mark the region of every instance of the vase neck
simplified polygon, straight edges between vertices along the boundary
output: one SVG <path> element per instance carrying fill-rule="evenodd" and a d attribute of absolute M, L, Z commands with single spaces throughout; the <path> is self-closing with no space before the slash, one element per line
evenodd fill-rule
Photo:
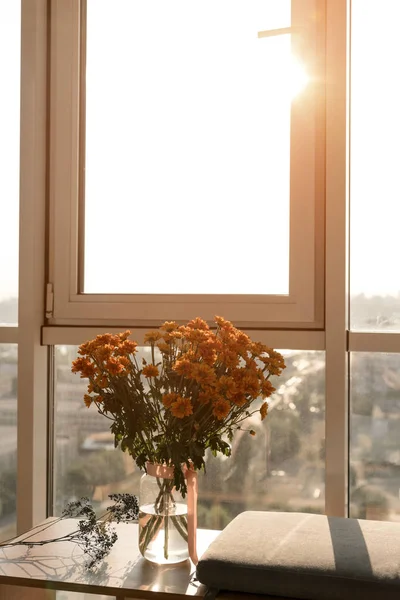
<path fill-rule="evenodd" d="M 169 467 L 164 465 L 151 463 L 152 462 L 146 462 L 146 471 L 148 475 L 159 478 L 168 479 L 174 479 L 174 467 Z"/>

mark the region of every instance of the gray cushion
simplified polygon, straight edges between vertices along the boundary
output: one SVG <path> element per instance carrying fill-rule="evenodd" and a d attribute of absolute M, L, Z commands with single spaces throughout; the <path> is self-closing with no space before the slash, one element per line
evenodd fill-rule
<path fill-rule="evenodd" d="M 197 576 L 199 581 L 212 588 L 223 590 L 264 594 L 314 600 L 400 600 L 400 523 L 361 520 L 300 513 L 258 512 L 243 512 L 227 526 L 205 552 L 197 565 Z"/>

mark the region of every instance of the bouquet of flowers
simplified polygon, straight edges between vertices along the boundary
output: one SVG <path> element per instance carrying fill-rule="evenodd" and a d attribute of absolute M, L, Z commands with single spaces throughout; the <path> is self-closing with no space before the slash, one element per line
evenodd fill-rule
<path fill-rule="evenodd" d="M 115 444 L 132 456 L 139 468 L 144 468 L 147 462 L 175 466 L 175 487 L 185 492 L 185 482 L 181 468 L 182 464 L 198 469 L 205 469 L 204 455 L 208 447 L 215 456 L 219 452 L 229 457 L 231 451 L 229 443 L 246 418 L 258 411 L 262 420 L 267 416 L 268 405 L 266 401 L 257 410 L 251 410 L 252 403 L 260 397 L 266 400 L 275 390 L 270 381 L 271 376 L 280 375 L 285 366 L 282 355 L 264 344 L 252 341 L 246 334 L 221 317 L 215 317 L 216 331 L 211 330 L 204 320 L 197 318 L 180 327 L 174 322 L 166 322 L 157 330 L 145 334 L 145 342 L 151 345 L 151 362 L 137 360 L 137 343 L 129 339 L 130 330 L 118 335 L 104 334 L 79 346 L 79 357 L 73 362 L 72 371 L 89 380 L 88 392 L 84 397 L 85 406 L 95 405 L 100 413 L 112 420 L 111 430 L 115 437 Z"/>
<path fill-rule="evenodd" d="M 203 319 L 197 318 L 180 327 L 176 322 L 166 322 L 158 329 L 147 333 L 144 340 L 151 348 L 151 359 L 139 358 L 136 342 L 129 339 L 130 330 L 116 335 L 104 334 L 79 346 L 79 357 L 73 362 L 72 371 L 89 380 L 88 392 L 83 399 L 89 408 L 93 403 L 99 412 L 112 421 L 110 428 L 115 437 L 115 444 L 132 456 L 139 468 L 145 469 L 148 463 L 173 467 L 174 478 L 169 485 L 171 489 L 165 489 L 166 482 L 160 485 L 159 504 L 165 503 L 171 492 L 173 486 L 185 496 L 187 489 L 182 465 L 195 470 L 205 469 L 205 455 L 207 448 L 215 455 L 219 452 L 226 456 L 231 454 L 230 444 L 236 430 L 243 429 L 246 418 L 258 411 L 262 420 L 267 416 L 268 402 L 252 404 L 261 397 L 266 400 L 275 390 L 270 381 L 271 376 L 279 376 L 285 367 L 282 355 L 264 344 L 252 341 L 248 336 L 222 317 L 215 317 L 216 327 L 213 331 Z M 185 531 L 184 522 L 175 525 Z M 249 434 L 256 435 L 250 428 Z"/>

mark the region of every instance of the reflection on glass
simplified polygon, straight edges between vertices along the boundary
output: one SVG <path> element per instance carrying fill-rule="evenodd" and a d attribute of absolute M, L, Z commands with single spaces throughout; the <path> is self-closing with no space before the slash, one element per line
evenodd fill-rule
<path fill-rule="evenodd" d="M 400 354 L 368 353 L 353 353 L 351 357 L 351 370 L 350 467 L 350 516 L 371 519 L 400 521 Z"/>
<path fill-rule="evenodd" d="M 17 454 L 17 345 L 11 344 L 0 344 L 0 542 L 16 535 L 16 498 Z"/>
<path fill-rule="evenodd" d="M 0 163 L 1 167 L 0 190 L 0 220 L 2 224 L 0 239 L 0 324 L 15 324 L 17 320 L 18 270 L 18 235 L 19 187 L 19 124 L 20 116 L 19 112 L 20 104 L 20 55 L 21 3 L 14 0 L 0 0 L 0 41 L 1 73 L 2 81 L 7 83 L 1 86 L 0 105 Z"/>
<path fill-rule="evenodd" d="M 304 72 L 292 62 L 290 35 L 258 38 L 259 31 L 290 26 L 290 0 L 234 0 L 207 0 L 198 5 L 184 0 L 146 2 L 114 1 L 115 11 L 110 13 L 108 0 L 88 0 L 88 15 L 86 91 L 85 292 L 138 293 L 287 294 L 289 271 L 289 193 L 291 96 L 304 82 Z M 99 248 L 99 238 L 118 240 L 118 258 L 105 247 Z M 271 249 L 279 258 L 279 269 L 267 269 Z M 185 277 L 171 277 L 171 272 L 185 273 Z M 260 276 L 260 264 L 265 266 L 265 276 Z M 105 29 L 110 43 L 104 44 Z"/>
<path fill-rule="evenodd" d="M 256 431 L 254 438 L 246 431 L 238 432 L 234 440 L 231 458 L 207 456 L 207 474 L 199 476 L 199 527 L 220 529 L 242 510 L 261 509 L 314 512 L 324 512 L 325 465 L 324 461 L 325 405 L 325 356 L 323 352 L 283 351 L 287 367 L 277 382 L 277 391 L 271 399 L 268 418 L 262 422 L 257 414 L 245 426 Z M 130 457 L 113 448 L 113 440 L 104 417 L 85 407 L 83 400 L 86 382 L 70 372 L 71 362 L 76 357 L 77 347 L 57 346 L 56 351 L 56 426 L 55 437 L 56 487 L 55 502 L 57 515 L 68 501 L 83 495 L 89 496 L 100 512 L 107 504 L 107 494 L 119 491 L 138 494 L 141 474 Z M 140 348 L 142 354 L 148 349 Z"/>
<path fill-rule="evenodd" d="M 400 280 L 398 274 L 398 257 L 400 253 L 400 239 L 399 232 L 400 214 L 398 166 L 400 158 L 399 140 L 400 134 L 400 79 L 398 75 L 398 58 L 400 51 L 400 40 L 397 29 L 400 16 L 400 3 L 396 0 L 385 0 L 378 11 L 376 0 L 352 0 L 351 66 L 351 154 L 350 158 L 351 246 L 351 329 L 376 331 L 395 330 L 400 331 Z"/>

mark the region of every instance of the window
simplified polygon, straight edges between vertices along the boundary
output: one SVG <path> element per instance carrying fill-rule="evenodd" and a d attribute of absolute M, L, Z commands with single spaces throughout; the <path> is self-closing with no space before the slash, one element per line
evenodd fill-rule
<path fill-rule="evenodd" d="M 398 108 L 400 101 L 400 79 L 397 74 L 400 43 L 395 30 L 396 23 L 400 17 L 400 4 L 394 0 L 385 0 L 378 11 L 376 1 L 352 0 L 351 130 L 351 289 L 352 294 L 351 329 L 366 331 L 400 331 L 400 283 L 398 273 L 397 258 L 400 252 L 398 225 L 400 221 L 399 184 L 397 176 L 397 167 L 400 156 L 398 141 L 400 133 L 400 118 Z"/>
<path fill-rule="evenodd" d="M 399 154 L 391 139 L 399 127 L 395 110 L 397 37 L 391 33 L 397 18 L 397 0 L 300 0 L 289 3 L 265 0 L 261 6 L 269 11 L 277 7 L 284 12 L 255 27 L 251 46 L 267 57 L 272 48 L 287 51 L 288 42 L 310 78 L 305 88 L 292 102 L 290 117 L 290 157 L 282 150 L 280 166 L 290 170 L 290 187 L 285 179 L 286 206 L 290 189 L 290 213 L 281 222 L 288 233 L 280 248 L 290 247 L 280 274 L 288 267 L 289 294 L 268 276 L 281 266 L 274 246 L 271 250 L 268 228 L 277 231 L 278 223 L 266 224 L 265 259 L 258 262 L 259 284 L 272 283 L 269 290 L 231 286 L 233 276 L 219 279 L 218 295 L 212 293 L 209 263 L 198 277 L 198 288 L 166 288 L 159 277 L 153 289 L 136 286 L 135 268 L 149 258 L 142 247 L 123 259 L 128 276 L 111 281 L 109 267 L 101 281 L 96 270 L 106 252 L 104 212 L 95 197 L 104 189 L 114 209 L 107 222 L 118 225 L 134 239 L 137 226 L 118 203 L 121 195 L 108 193 L 114 179 L 119 185 L 129 166 L 118 153 L 120 128 L 109 126 L 110 106 L 99 105 L 100 118 L 95 111 L 101 83 L 126 86 L 113 64 L 97 76 L 99 50 L 109 51 L 105 59 L 114 60 L 126 40 L 118 38 L 101 50 L 95 43 L 103 25 L 95 22 L 105 5 L 95 0 L 52 3 L 50 28 L 45 0 L 33 0 L 23 4 L 22 81 L 21 227 L 24 253 L 20 266 L 19 314 L 24 316 L 22 327 L 9 327 L 17 318 L 0 316 L 0 344 L 9 349 L 18 342 L 19 371 L 18 404 L 31 417 L 18 422 L 18 484 L 28 482 L 18 511 L 21 530 L 38 521 L 45 513 L 45 440 L 47 396 L 46 383 L 55 373 L 55 393 L 48 405 L 55 408 L 54 454 L 54 511 L 59 511 L 67 496 L 62 476 L 72 470 L 73 486 L 86 485 L 73 465 L 80 457 L 112 456 L 102 425 L 83 411 L 72 415 L 68 365 L 73 346 L 102 332 L 132 327 L 139 342 L 146 327 L 164 320 L 221 314 L 274 348 L 291 348 L 291 377 L 297 378 L 301 358 L 321 367 L 317 374 L 301 372 L 301 399 L 317 427 L 312 438 L 300 417 L 302 451 L 266 475 L 272 498 L 263 496 L 263 483 L 245 505 L 290 510 L 326 510 L 328 514 L 398 519 L 396 440 L 396 361 L 400 351 L 396 264 L 396 186 L 391 167 Z M 220 527 L 232 513 L 220 488 L 215 496 L 204 500 L 203 525 Z M 144 122 L 150 126 L 163 109 L 170 117 L 175 106 L 163 86 L 164 105 L 154 104 Z M 376 78 L 387 90 L 382 100 L 376 97 L 376 86 L 367 83 L 374 65 L 370 56 L 370 39 L 375 39 Z M 296 426 L 284 420 L 282 446 L 295 439 Z M 182 27 L 180 43 L 195 46 L 196 30 Z M 104 122 L 104 153 L 95 155 L 101 118 Z M 50 66 L 50 111 L 46 103 L 46 65 Z M 111 36 L 120 29 L 113 26 L 114 12 L 110 10 L 106 34 Z M 159 27 L 157 36 L 141 41 L 155 47 L 165 33 Z M 120 228 L 113 235 L 112 256 L 120 249 Z M 162 253 L 150 267 L 158 274 L 166 257 Z M 294 402 L 281 416 L 296 415 L 301 403 Z M 106 493 L 106 482 L 94 483 L 98 497 Z M 233 33 L 216 20 L 223 40 Z M 45 283 L 53 284 L 47 287 L 47 318 L 42 307 Z M 381 427 L 388 433 L 381 445 L 375 438 Z M 139 476 L 122 465 L 128 482 Z M 66 434 L 63 425 L 74 417 L 76 424 Z M 249 271 L 242 266 L 237 281 L 244 281 Z M 384 502 L 367 490 L 377 486 Z M 99 262 L 93 260 L 97 232 Z M 166 149 L 158 139 L 154 154 Z M 117 158 L 109 175 L 103 168 Z M 379 78 L 392 65 L 391 77 Z M 219 186 L 207 175 L 210 189 Z M 304 439 L 313 439 L 306 454 Z M 348 44 L 352 14 L 352 47 Z M 207 195 L 198 184 L 192 191 Z M 218 98 L 209 114 L 217 114 Z M 234 161 L 224 155 L 230 171 Z M 202 493 L 212 495 L 204 481 Z M 325 379 L 325 395 L 318 389 Z M 246 209 L 259 205 L 246 201 Z M 52 30 L 48 46 L 46 32 Z M 350 245 L 345 238 L 349 226 Z"/>
<path fill-rule="evenodd" d="M 49 309 L 50 324 L 108 323 L 151 324 L 167 319 L 186 320 L 197 314 L 209 320 L 219 313 L 243 326 L 323 327 L 323 155 L 319 150 L 322 142 L 323 110 L 322 77 L 323 15 L 317 2 L 285 1 L 255 2 L 250 9 L 245 2 L 206 2 L 200 7 L 176 0 L 151 6 L 119 0 L 110 14 L 108 2 L 90 2 L 60 3 L 53 13 L 53 69 L 51 130 L 52 149 L 51 158 L 52 245 L 55 257 L 50 266 L 50 281 L 54 289 L 54 307 Z M 112 44 L 102 44 L 105 30 Z M 151 227 L 142 225 L 151 214 Z M 118 259 L 110 249 L 118 248 Z"/>
<path fill-rule="evenodd" d="M 350 491 L 350 515 L 356 517 L 383 520 L 399 520 L 400 510 L 400 381 L 399 376 L 400 354 L 374 353 L 355 353 L 351 356 L 351 407 L 350 438 L 351 442 Z"/>
<path fill-rule="evenodd" d="M 2 167 L 1 171 L 0 192 L 1 201 L 0 215 L 3 226 L 0 238 L 0 324 L 17 324 L 18 270 L 18 221 L 19 199 L 19 169 L 20 69 L 20 25 L 21 21 L 20 10 L 20 4 L 11 0 L 0 0 L 0 7 L 1 16 L 0 25 L 0 56 L 8 58 L 1 61 L 3 81 L 7 81 L 7 85 L 3 86 L 0 104 L 0 163 Z"/>
<path fill-rule="evenodd" d="M 245 425 L 257 431 L 254 439 L 245 431 L 236 433 L 232 447 L 232 455 L 228 460 L 224 457 L 206 456 L 206 475 L 199 474 L 199 490 L 198 523 L 201 528 L 222 528 L 241 511 L 265 509 L 287 511 L 324 512 L 325 484 L 324 452 L 325 420 L 325 357 L 323 352 L 283 351 L 287 368 L 275 382 L 278 390 L 270 402 L 268 418 L 261 423 L 258 415 Z M 109 429 L 110 423 L 92 407 L 88 410 L 82 401 L 88 382 L 71 373 L 71 362 L 76 358 L 78 346 L 55 346 L 55 375 L 54 490 L 53 511 L 58 515 L 69 501 L 88 496 L 100 514 L 109 504 L 108 493 L 139 493 L 139 482 L 142 474 L 130 456 L 114 448 L 114 438 Z M 139 347 L 139 355 L 151 361 L 150 348 Z"/>
<path fill-rule="evenodd" d="M 0 190 L 0 215 L 2 226 L 0 242 L 0 428 L 0 539 L 5 540 L 16 534 L 17 442 L 17 401 L 18 311 L 19 195 L 19 150 L 20 128 L 20 82 L 21 8 L 19 3 L 12 0 L 0 0 L 0 61 L 3 80 L 8 84 L 2 86 L 0 100 L 0 161 L 1 167 Z"/>

